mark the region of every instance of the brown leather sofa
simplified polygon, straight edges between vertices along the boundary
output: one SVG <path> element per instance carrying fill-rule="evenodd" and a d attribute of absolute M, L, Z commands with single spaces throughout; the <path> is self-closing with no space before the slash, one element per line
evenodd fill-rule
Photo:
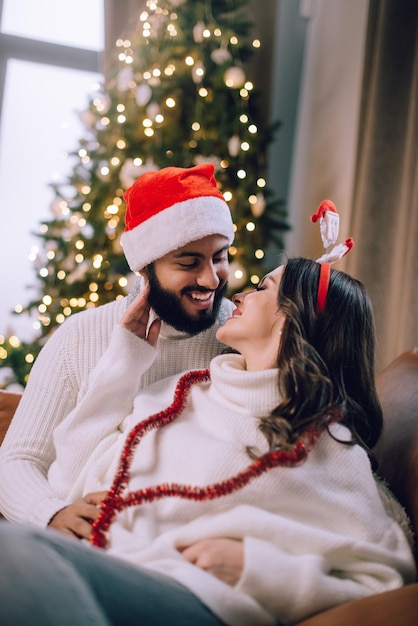
<path fill-rule="evenodd" d="M 379 462 L 379 472 L 409 514 L 416 535 L 418 538 L 418 350 L 405 352 L 386 367 L 377 377 L 377 387 L 384 414 L 384 427 L 382 436 L 375 451 Z M 341 605 L 300 622 L 297 626 L 415 626 L 418 622 L 418 582 L 395 590 L 371 596 Z M 0 391 L 0 445 L 20 399 L 18 394 Z M 418 549 L 416 549 L 416 559 L 418 567 Z"/>
<path fill-rule="evenodd" d="M 377 388 L 384 415 L 384 427 L 382 436 L 375 450 L 379 463 L 379 472 L 408 513 L 418 542 L 418 350 L 404 352 L 387 366 L 376 378 Z M 297 626 L 414 626 L 418 624 L 418 582 L 399 589 L 372 596 L 336 607 L 301 622 Z M 418 546 L 416 546 L 416 560 L 418 568 Z"/>

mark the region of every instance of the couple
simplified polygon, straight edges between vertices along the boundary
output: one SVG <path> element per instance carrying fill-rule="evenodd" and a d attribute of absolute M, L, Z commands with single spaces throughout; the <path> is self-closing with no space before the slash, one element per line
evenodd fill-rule
<path fill-rule="evenodd" d="M 375 391 L 373 365 L 374 339 L 371 306 L 362 284 L 333 269 L 324 283 L 324 265 L 304 259 L 292 259 L 266 276 L 254 291 L 234 295 L 231 313 L 210 326 L 220 343 L 238 352 L 212 357 L 209 372 L 194 354 L 197 371 L 184 377 L 169 371 L 165 381 L 161 370 L 175 367 L 175 346 L 165 364 L 160 362 L 160 345 L 168 333 L 166 324 L 148 318 L 161 310 L 154 281 L 181 293 L 180 308 L 192 321 L 209 319 L 215 289 L 227 279 L 228 222 L 224 229 L 184 244 L 143 264 L 148 283 L 114 323 L 84 384 L 80 398 L 49 436 L 49 456 L 38 464 L 39 480 L 27 485 L 28 499 L 17 492 L 13 506 L 20 521 L 45 521 L 54 529 L 89 540 L 107 550 L 93 549 L 49 531 L 29 531 L 3 521 L 0 530 L 3 569 L 0 614 L 21 625 L 30 615 L 46 624 L 87 623 L 104 624 L 228 624 L 257 624 L 294 623 L 306 616 L 348 600 L 402 585 L 414 579 L 413 558 L 402 529 L 385 511 L 366 453 L 379 439 L 382 417 Z M 16 426 L 10 433 L 3 466 L 13 467 L 12 447 L 25 446 L 22 424 L 19 444 Z M 146 243 L 124 249 L 145 257 L 135 260 L 136 270 L 146 257 Z M 180 346 L 185 334 L 171 330 L 171 342 Z M 193 328 L 188 338 L 203 337 L 208 330 Z M 19 608 L 17 596 L 27 599 Z M 29 500 L 32 487 L 37 497 Z M 318 311 L 319 284 L 321 307 Z"/>

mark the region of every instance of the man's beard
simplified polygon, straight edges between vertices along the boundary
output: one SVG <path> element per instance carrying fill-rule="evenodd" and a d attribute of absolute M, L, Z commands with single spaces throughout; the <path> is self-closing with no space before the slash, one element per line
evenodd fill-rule
<path fill-rule="evenodd" d="M 148 299 L 150 305 L 160 319 L 177 330 L 194 335 L 199 333 L 211 327 L 215 322 L 225 293 L 227 288 L 226 282 L 221 289 L 215 291 L 213 305 L 210 310 L 205 310 L 197 311 L 197 316 L 193 317 L 184 311 L 181 302 L 181 296 L 194 291 L 207 292 L 208 290 L 198 286 L 187 287 L 182 290 L 180 296 L 162 287 L 155 273 L 154 266 L 151 264 L 146 267 L 150 288 Z"/>

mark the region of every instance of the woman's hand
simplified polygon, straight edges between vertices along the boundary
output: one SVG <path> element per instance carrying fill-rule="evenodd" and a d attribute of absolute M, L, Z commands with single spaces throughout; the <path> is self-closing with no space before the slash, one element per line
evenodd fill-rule
<path fill-rule="evenodd" d="M 178 548 L 184 558 L 191 563 L 213 575 L 229 585 L 234 586 L 238 581 L 242 573 L 244 565 L 244 548 L 242 540 L 219 538 L 202 540 L 186 547 Z"/>
<path fill-rule="evenodd" d="M 52 518 L 47 526 L 74 538 L 81 539 L 89 539 L 91 534 L 91 522 L 95 520 L 99 515 L 101 511 L 100 506 L 101 503 L 107 495 L 106 491 L 88 493 L 82 498 L 58 511 Z"/>
<path fill-rule="evenodd" d="M 150 306 L 148 302 L 149 287 L 148 283 L 127 308 L 120 321 L 121 326 L 127 329 L 138 337 L 147 341 L 154 347 L 156 345 L 161 325 L 161 320 L 157 319 L 153 321 L 149 328 L 147 334 L 147 327 L 149 319 Z"/>

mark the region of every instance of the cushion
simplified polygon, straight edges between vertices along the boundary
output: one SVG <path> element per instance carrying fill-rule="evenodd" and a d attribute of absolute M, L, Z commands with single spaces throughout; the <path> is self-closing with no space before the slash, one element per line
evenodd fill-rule
<path fill-rule="evenodd" d="M 0 446 L 16 409 L 19 403 L 21 398 L 21 394 L 17 393 L 13 393 L 0 390 Z"/>
<path fill-rule="evenodd" d="M 412 626 L 418 623 L 418 582 L 398 589 L 374 595 L 344 604 L 316 615 L 301 622 L 296 626 Z"/>

